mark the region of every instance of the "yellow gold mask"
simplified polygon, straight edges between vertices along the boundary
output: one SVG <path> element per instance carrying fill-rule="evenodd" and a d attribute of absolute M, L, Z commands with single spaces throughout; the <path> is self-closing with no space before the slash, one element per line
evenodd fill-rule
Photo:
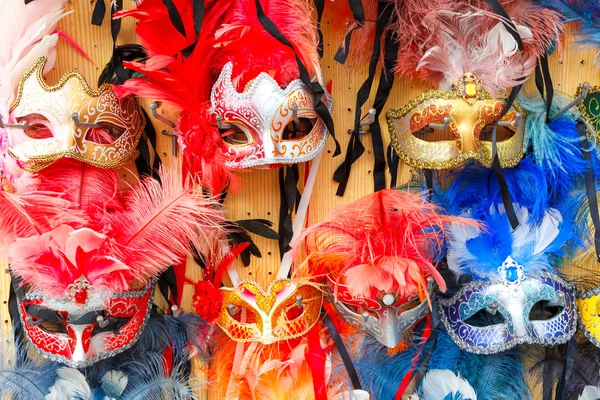
<path fill-rule="evenodd" d="M 41 57 L 25 75 L 20 83 L 17 98 L 11 107 L 10 118 L 20 124 L 33 126 L 37 129 L 9 129 L 10 141 L 9 154 L 20 162 L 21 166 L 28 171 L 35 172 L 64 157 L 70 157 L 99 167 L 110 168 L 117 168 L 137 157 L 137 146 L 145 125 L 145 119 L 138 104 L 134 98 L 128 97 L 117 99 L 110 85 L 103 85 L 96 91 L 90 89 L 85 80 L 79 73 L 71 72 L 63 76 L 55 86 L 48 86 L 43 79 L 42 72 L 47 61 Z M 78 113 L 80 123 L 97 124 L 106 129 L 85 127 L 78 125 L 71 115 Z"/>
<path fill-rule="evenodd" d="M 266 292 L 256 283 L 247 281 L 243 282 L 236 288 L 220 288 L 223 298 L 223 304 L 216 322 L 219 327 L 233 340 L 244 342 L 260 342 L 264 344 L 269 344 L 278 341 L 291 339 L 305 335 L 319 319 L 323 298 L 323 294 L 319 288 L 307 283 L 297 284 L 287 278 L 271 282 Z M 246 310 L 245 322 L 241 318 L 242 308 Z"/>
<path fill-rule="evenodd" d="M 486 125 L 499 121 L 505 106 L 505 101 L 493 98 L 491 94 L 482 89 L 481 81 L 470 73 L 466 73 L 463 78 L 453 85 L 450 91 L 435 90 L 424 93 L 399 110 L 390 110 L 387 114 L 387 121 L 392 144 L 400 158 L 407 164 L 417 168 L 442 169 L 457 167 L 470 160 L 475 160 L 488 167 L 492 165 L 492 142 L 479 139 Z M 509 137 L 497 140 L 497 150 L 501 167 L 513 167 L 523 158 L 524 128 L 524 119 L 520 119 L 516 126 L 509 128 Z M 448 129 L 452 136 L 452 140 L 433 142 L 425 141 L 413 135 L 431 123 L 443 124 L 445 116 L 450 118 Z M 509 122 L 514 122 L 516 118 L 516 111 L 510 111 L 500 120 Z M 518 112 L 524 112 L 516 103 L 514 107 Z"/>
<path fill-rule="evenodd" d="M 577 300 L 578 311 L 579 309 L 580 325 L 582 330 L 588 339 L 597 346 L 600 347 L 600 287 L 589 291 L 578 296 Z"/>

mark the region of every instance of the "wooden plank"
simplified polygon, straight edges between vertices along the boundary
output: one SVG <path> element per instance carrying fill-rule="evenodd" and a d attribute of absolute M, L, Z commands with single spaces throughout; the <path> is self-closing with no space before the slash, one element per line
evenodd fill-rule
<path fill-rule="evenodd" d="M 91 15 L 95 2 L 77 1 L 67 7 L 74 12 L 60 22 L 59 28 L 76 40 L 93 61 L 89 61 L 63 41 L 59 41 L 56 64 L 46 79 L 52 83 L 69 70 L 77 70 L 87 78 L 90 86 L 94 87 L 103 67 L 110 57 L 112 44 L 108 19 L 101 28 L 90 25 Z M 324 219 L 333 206 L 353 201 L 373 191 L 372 170 L 373 158 L 370 138 L 366 137 L 364 142 L 366 150 L 362 158 L 354 165 L 345 197 L 339 197 L 335 194 L 337 187 L 332 180 L 333 172 L 342 161 L 342 157 L 332 158 L 334 144 L 330 139 L 327 144 L 311 201 L 308 223 L 313 224 Z M 325 81 L 331 80 L 333 85 L 332 95 L 335 100 L 333 116 L 341 146 L 345 150 L 349 137 L 346 132 L 353 124 L 356 91 L 368 74 L 366 67 L 356 69 L 333 61 L 333 56 L 342 38 L 342 33 L 331 30 L 332 15 L 327 11 L 323 20 L 323 31 L 325 39 L 325 52 L 323 66 Z M 277 226 L 278 221 L 279 199 L 278 170 L 266 169 L 249 171 L 240 174 L 242 182 L 240 189 L 229 196 L 224 206 L 229 219 L 264 218 L 271 220 Z M 574 94 L 577 85 L 585 81 L 598 85 L 598 71 L 593 62 L 595 53 L 579 50 L 572 45 L 569 38 L 563 49 L 561 57 L 558 53 L 550 57 L 550 68 L 556 89 L 570 95 Z M 250 267 L 237 266 L 242 279 L 252 279 L 266 286 L 276 274 L 279 264 L 277 241 L 255 238 L 264 256 L 259 260 L 254 259 Z M 385 109 L 402 107 L 406 102 L 430 87 L 398 78 Z M 8 298 L 8 275 L 4 273 L 6 262 L 0 262 L 0 321 L 4 330 L 9 328 L 6 305 Z M 171 156 L 170 139 L 159 134 L 157 151 L 167 167 L 178 168 L 181 160 Z M 137 43 L 134 30 L 135 25 L 133 19 L 125 19 L 123 25 L 119 43 Z M 187 284 L 184 291 L 184 310 L 190 310 L 192 288 Z M 190 265 L 188 276 L 192 282 L 202 278 L 200 269 Z M 168 119 L 175 120 L 177 111 L 164 107 L 161 111 Z M 404 181 L 410 176 L 411 167 L 401 166 L 401 176 Z M 385 144 L 389 143 L 384 114 L 381 121 Z M 167 126 L 153 119 L 157 132 L 161 132 Z M 535 93 L 533 83 L 529 82 L 525 89 L 527 93 Z M 202 367 L 195 363 L 194 369 L 197 377 L 201 376 Z M 133 2 L 125 1 L 124 5 L 128 8 L 133 7 Z M 148 112 L 148 101 L 141 101 Z M 575 272 L 578 277 L 583 272 Z M 370 104 L 372 98 L 365 104 Z"/>

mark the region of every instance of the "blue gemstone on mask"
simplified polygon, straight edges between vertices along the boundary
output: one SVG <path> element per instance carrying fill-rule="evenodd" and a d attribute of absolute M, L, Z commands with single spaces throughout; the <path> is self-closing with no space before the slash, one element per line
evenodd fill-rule
<path fill-rule="evenodd" d="M 506 280 L 510 282 L 514 282 L 518 280 L 519 276 L 518 275 L 518 269 L 515 267 L 510 267 L 506 269 Z"/>

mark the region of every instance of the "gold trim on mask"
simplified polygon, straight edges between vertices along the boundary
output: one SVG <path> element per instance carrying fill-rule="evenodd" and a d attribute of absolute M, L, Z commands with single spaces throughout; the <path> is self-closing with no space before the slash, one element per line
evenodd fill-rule
<path fill-rule="evenodd" d="M 23 118 L 32 114 L 51 116 L 55 123 L 51 125 L 53 138 L 36 139 L 27 137 L 24 131 L 8 130 L 13 138 L 19 136 L 21 140 L 7 150 L 11 156 L 21 162 L 24 169 L 30 172 L 37 172 L 60 158 L 68 157 L 103 168 L 118 168 L 138 157 L 137 146 L 145 128 L 146 121 L 142 109 L 133 97 L 116 98 L 111 86 L 105 83 L 96 90 L 91 89 L 82 75 L 74 71 L 68 72 L 54 85 L 48 85 L 43 78 L 43 72 L 47 59 L 43 57 L 38 59 L 33 67 L 28 70 L 19 83 L 17 98 L 10 107 L 11 116 L 15 119 Z M 122 134 L 111 143 L 97 143 L 86 138 L 89 128 L 78 127 L 70 116 L 75 112 L 79 113 L 81 122 L 102 123 L 120 130 Z"/>
<path fill-rule="evenodd" d="M 599 133 L 594 127 L 600 127 L 600 103 L 594 99 L 594 107 L 598 109 L 598 114 L 593 115 L 588 112 L 586 97 L 581 101 L 577 104 L 577 108 L 580 113 L 582 118 L 586 121 L 586 131 L 588 138 L 596 143 L 600 142 L 599 141 Z M 600 93 L 600 86 L 591 86 L 588 91 L 588 96 L 591 95 Z M 575 94 L 575 98 L 581 95 L 584 86 L 580 84 L 577 89 Z"/>
<path fill-rule="evenodd" d="M 505 101 L 494 98 L 489 92 L 481 89 L 481 82 L 473 75 L 466 75 L 454 85 L 452 91 L 434 90 L 423 93 L 398 110 L 389 110 L 386 115 L 391 142 L 400 159 L 407 164 L 416 168 L 435 169 L 445 169 L 457 167 L 471 160 L 475 160 L 488 167 L 492 165 L 492 142 L 479 140 L 479 133 L 488 124 L 498 120 L 504 109 Z M 498 157 L 503 168 L 513 167 L 523 158 L 524 128 L 524 117 L 516 128 L 516 132 L 508 139 L 497 142 Z M 433 123 L 442 123 L 447 115 L 451 120 L 448 129 L 452 134 L 453 140 L 430 142 L 416 138 L 413 133 Z M 515 120 L 515 111 L 510 111 L 501 119 L 505 121 Z M 515 102 L 513 108 L 525 116 L 525 111 Z"/>
<path fill-rule="evenodd" d="M 319 319 L 323 298 L 323 293 L 319 288 L 311 284 L 305 283 L 298 284 L 288 279 L 273 281 L 265 292 L 257 282 L 244 281 L 236 288 L 220 288 L 223 299 L 222 307 L 216 321 L 217 325 L 233 340 L 243 342 L 260 342 L 264 344 L 269 344 L 278 341 L 291 339 L 305 335 Z M 230 305 L 236 308 L 244 308 L 253 315 L 248 315 L 250 322 L 242 323 L 233 318 L 228 309 Z M 297 308 L 297 296 L 302 296 L 302 309 L 298 310 L 299 317 L 289 320 L 286 313 L 292 308 Z"/>

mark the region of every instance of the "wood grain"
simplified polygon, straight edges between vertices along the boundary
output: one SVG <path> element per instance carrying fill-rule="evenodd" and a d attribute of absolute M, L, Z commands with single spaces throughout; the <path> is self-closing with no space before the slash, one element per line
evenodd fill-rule
<path fill-rule="evenodd" d="M 112 49 L 110 26 L 107 19 L 102 27 L 91 26 L 90 21 L 95 2 L 79 0 L 67 6 L 72 12 L 60 22 L 59 28 L 77 41 L 94 62 L 87 60 L 64 41 L 59 41 L 57 62 L 47 77 L 48 82 L 55 82 L 68 70 L 78 70 L 94 88 L 103 67 L 110 57 Z M 345 197 L 338 197 L 335 193 L 338 186 L 332 181 L 333 172 L 342 161 L 342 157 L 333 158 L 333 141 L 328 141 L 310 204 L 308 224 L 313 224 L 324 219 L 333 206 L 353 201 L 373 191 L 372 171 L 373 167 L 372 145 L 369 137 L 365 137 L 365 154 L 353 167 Z M 338 138 L 343 150 L 347 146 L 349 135 L 345 132 L 352 126 L 355 103 L 355 93 L 367 75 L 367 67 L 355 68 L 333 62 L 333 56 L 342 38 L 342 33 L 333 31 L 331 22 L 332 16 L 327 10 L 323 20 L 323 31 L 325 39 L 325 52 L 323 60 L 323 70 L 325 81 L 332 81 L 332 94 L 335 101 L 333 116 Z M 271 220 L 277 227 L 279 204 L 278 170 L 272 169 L 250 171 L 240 174 L 242 181 L 240 189 L 228 197 L 224 205 L 227 215 L 231 219 L 263 218 Z M 568 36 L 563 49 L 550 57 L 550 67 L 556 90 L 568 95 L 573 95 L 578 84 L 587 81 L 594 85 L 599 83 L 598 70 L 593 63 L 594 53 L 579 50 L 570 43 L 572 38 Z M 266 286 L 277 273 L 279 262 L 277 241 L 255 238 L 263 254 L 262 259 L 254 259 L 249 267 L 238 266 L 240 278 L 254 280 Z M 423 91 L 430 89 L 417 82 L 397 79 L 386 108 L 399 108 Z M 0 266 L 0 319 L 3 330 L 10 331 L 6 306 L 9 280 L 5 271 L 7 262 L 1 261 Z M 168 168 L 178 168 L 181 160 L 172 156 L 169 138 L 159 134 L 157 151 Z M 135 43 L 134 21 L 126 18 L 123 22 L 119 43 Z M 188 277 L 193 281 L 201 279 L 201 271 L 190 262 Z M 184 293 L 184 309 L 190 310 L 192 287 L 187 284 Z M 174 120 L 177 114 L 175 110 L 161 107 L 161 113 L 169 119 Z M 404 181 L 410 176 L 411 167 L 401 166 L 401 176 Z M 381 119 L 385 145 L 389 142 L 384 114 Z M 167 126 L 153 119 L 157 132 L 161 132 Z M 525 88 L 527 93 L 534 93 L 534 86 L 530 81 Z M 202 366 L 195 363 L 194 368 L 200 378 Z M 125 7 L 132 7 L 134 2 L 124 1 Z M 143 106 L 148 110 L 148 101 L 142 101 Z M 373 96 L 366 104 L 372 103 Z M 377 80 L 373 86 L 377 88 Z"/>

